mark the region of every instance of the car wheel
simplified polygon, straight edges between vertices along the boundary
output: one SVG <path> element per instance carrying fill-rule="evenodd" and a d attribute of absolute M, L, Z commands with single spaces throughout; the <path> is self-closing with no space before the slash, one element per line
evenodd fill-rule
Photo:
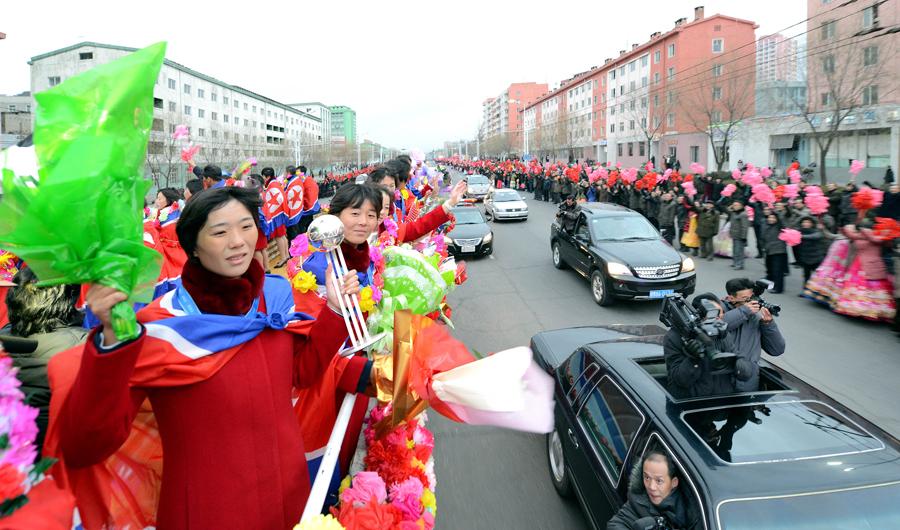
<path fill-rule="evenodd" d="M 552 245 L 552 257 L 553 263 L 555 268 L 560 269 L 565 269 L 566 265 L 561 256 L 558 242 L 557 244 L 555 241 Z"/>
<path fill-rule="evenodd" d="M 605 306 L 610 305 L 612 301 L 612 298 L 609 292 L 608 282 L 604 275 L 598 270 L 594 270 L 591 275 L 591 290 L 594 300 L 598 305 Z"/>
<path fill-rule="evenodd" d="M 550 472 L 553 484 L 558 494 L 562 497 L 570 497 L 572 493 L 570 480 L 566 469 L 565 464 L 562 442 L 558 432 L 555 428 L 552 432 L 547 435 L 547 449 Z"/>
<path fill-rule="evenodd" d="M 486 217 L 488 221 L 494 221 L 494 217 L 490 209 L 486 208 L 485 209 L 485 217 Z"/>

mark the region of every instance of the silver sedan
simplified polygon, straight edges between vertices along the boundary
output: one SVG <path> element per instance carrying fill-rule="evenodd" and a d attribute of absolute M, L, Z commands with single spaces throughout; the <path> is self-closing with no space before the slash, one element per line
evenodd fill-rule
<path fill-rule="evenodd" d="M 518 192 L 512 189 L 492 189 L 484 201 L 485 209 L 485 215 L 490 220 L 509 220 L 514 219 L 527 220 L 528 214 L 528 206 Z"/>

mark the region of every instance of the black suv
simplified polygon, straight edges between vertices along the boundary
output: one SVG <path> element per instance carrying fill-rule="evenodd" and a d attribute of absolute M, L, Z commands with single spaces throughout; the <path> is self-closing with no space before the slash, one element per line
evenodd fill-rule
<path fill-rule="evenodd" d="M 578 217 L 572 232 L 565 230 L 558 221 L 552 224 L 550 241 L 554 266 L 559 269 L 569 266 L 585 277 L 590 279 L 593 298 L 600 305 L 609 305 L 614 298 L 635 299 L 661 299 L 668 294 L 677 293 L 687 296 L 694 292 L 696 277 L 694 261 L 689 257 L 684 257 L 667 243 L 653 226 L 640 214 L 622 206 L 606 203 L 588 203 L 579 206 Z"/>

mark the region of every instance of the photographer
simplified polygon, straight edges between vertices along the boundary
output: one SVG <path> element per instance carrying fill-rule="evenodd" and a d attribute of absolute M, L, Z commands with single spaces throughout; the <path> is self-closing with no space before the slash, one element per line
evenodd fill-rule
<path fill-rule="evenodd" d="M 665 451 L 660 449 L 650 449 L 642 460 L 633 467 L 629 483 L 628 500 L 607 524 L 607 530 L 645 530 L 669 528 L 683 530 L 703 529 L 703 525 L 692 502 L 682 494 L 674 463 Z"/>
<path fill-rule="evenodd" d="M 785 341 L 769 309 L 763 307 L 760 299 L 754 292 L 755 283 L 746 278 L 734 278 L 725 283 L 727 295 L 723 302 L 726 313 L 723 318 L 727 324 L 728 335 L 733 337 L 734 343 L 733 351 L 739 358 L 747 361 L 750 372 L 748 379 L 736 382 L 738 392 L 750 392 L 759 390 L 759 372 L 758 363 L 763 350 L 771 356 L 778 356 L 784 353 L 786 346 Z"/>
<path fill-rule="evenodd" d="M 748 372 L 747 367 L 742 362 L 740 366 L 722 365 L 713 360 L 707 353 L 708 346 L 696 338 L 685 339 L 675 327 L 668 330 L 664 337 L 663 344 L 668 381 L 668 389 L 675 398 L 686 398 L 734 393 L 736 389 L 735 376 L 745 377 Z M 692 306 L 703 319 L 708 311 L 703 302 L 715 308 L 714 319 L 723 320 L 724 309 L 720 300 L 712 293 L 704 293 L 693 297 Z M 712 350 L 720 352 L 732 352 L 734 347 L 734 336 L 728 332 L 713 338 Z"/>
<path fill-rule="evenodd" d="M 568 195 L 563 203 L 559 207 L 559 209 L 556 215 L 563 229 L 570 234 L 574 232 L 574 228 L 578 217 L 578 208 L 573 195 Z"/>

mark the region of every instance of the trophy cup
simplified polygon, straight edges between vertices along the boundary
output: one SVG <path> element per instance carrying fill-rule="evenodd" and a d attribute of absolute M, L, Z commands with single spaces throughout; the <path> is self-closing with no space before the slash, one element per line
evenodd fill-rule
<path fill-rule="evenodd" d="M 310 224 L 307 233 L 309 243 L 316 251 L 325 253 L 326 262 L 332 266 L 333 275 L 331 288 L 340 294 L 341 286 L 341 279 L 349 272 L 340 245 L 344 238 L 344 230 L 342 221 L 338 217 L 331 215 L 321 215 Z M 342 356 L 349 356 L 357 352 L 365 350 L 381 339 L 384 333 L 374 336 L 370 336 L 357 295 L 342 295 L 338 297 L 342 315 L 346 324 L 351 345 L 338 352 Z"/>

